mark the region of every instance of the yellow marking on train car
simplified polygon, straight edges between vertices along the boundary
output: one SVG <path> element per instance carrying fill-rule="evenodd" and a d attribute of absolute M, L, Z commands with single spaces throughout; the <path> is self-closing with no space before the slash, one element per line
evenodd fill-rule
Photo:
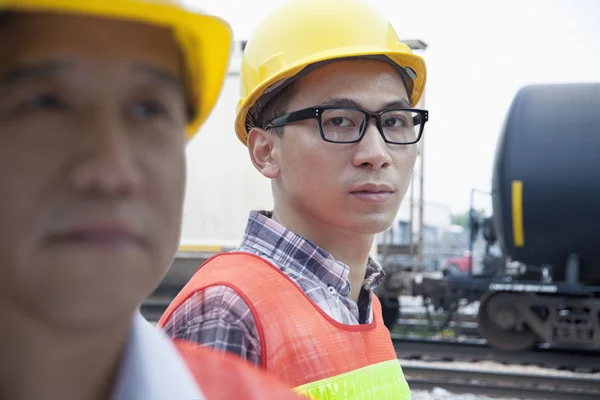
<path fill-rule="evenodd" d="M 180 245 L 178 249 L 178 251 L 183 252 L 197 252 L 212 253 L 216 253 L 221 252 L 223 248 L 221 246 L 213 245 Z"/>
<path fill-rule="evenodd" d="M 517 180 L 512 182 L 512 217 L 513 235 L 513 239 L 515 247 L 524 247 L 524 240 L 523 217 L 523 182 Z"/>

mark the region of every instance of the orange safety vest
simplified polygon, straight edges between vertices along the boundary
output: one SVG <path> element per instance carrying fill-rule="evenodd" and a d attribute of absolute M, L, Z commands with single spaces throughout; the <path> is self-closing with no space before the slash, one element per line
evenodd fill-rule
<path fill-rule="evenodd" d="M 388 399 L 401 400 L 410 399 L 410 391 L 395 353 L 389 333 L 382 320 L 380 303 L 373 294 L 373 306 L 374 320 L 371 324 L 348 325 L 337 322 L 316 306 L 298 286 L 278 268 L 258 256 L 241 252 L 230 252 L 215 256 L 204 263 L 169 306 L 157 325 L 162 328 L 175 310 L 192 295 L 211 286 L 225 285 L 236 291 L 247 303 L 255 319 L 262 352 L 262 368 L 308 397 L 319 400 L 352 399 L 377 400 Z"/>
<path fill-rule="evenodd" d="M 269 376 L 259 369 L 244 362 L 239 358 L 224 352 L 216 352 L 211 349 L 183 340 L 175 340 L 174 343 L 207 400 L 302 400 L 292 390 L 281 382 Z"/>

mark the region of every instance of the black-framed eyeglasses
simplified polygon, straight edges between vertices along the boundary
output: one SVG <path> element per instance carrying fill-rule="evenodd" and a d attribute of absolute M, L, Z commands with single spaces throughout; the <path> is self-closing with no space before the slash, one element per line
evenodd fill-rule
<path fill-rule="evenodd" d="M 361 141 L 371 118 L 375 118 L 377 128 L 386 143 L 404 145 L 417 143 L 421 138 L 425 124 L 428 120 L 428 111 L 423 109 L 405 108 L 386 109 L 378 113 L 373 113 L 354 107 L 323 106 L 319 107 L 310 107 L 289 113 L 276 118 L 265 126 L 265 130 L 283 126 L 290 123 L 304 120 L 317 119 L 321 136 L 324 141 L 334 143 L 355 143 Z"/>

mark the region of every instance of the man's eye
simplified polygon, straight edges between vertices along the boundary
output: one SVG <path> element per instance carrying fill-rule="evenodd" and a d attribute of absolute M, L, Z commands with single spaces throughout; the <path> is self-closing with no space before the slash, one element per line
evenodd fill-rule
<path fill-rule="evenodd" d="M 389 118 L 382 122 L 385 127 L 396 127 L 396 128 L 408 126 L 404 118 L 395 117 L 393 118 Z"/>
<path fill-rule="evenodd" d="M 62 109 L 66 108 L 66 102 L 61 99 L 57 94 L 51 93 L 41 93 L 26 100 L 23 106 L 28 109 L 43 110 L 55 110 Z"/>
<path fill-rule="evenodd" d="M 159 117 L 163 117 L 167 115 L 167 109 L 161 104 L 157 102 L 149 101 L 135 103 L 132 109 L 132 115 L 137 119 L 145 119 Z"/>
<path fill-rule="evenodd" d="M 345 127 L 354 125 L 353 121 L 349 118 L 345 117 L 333 117 L 324 123 L 327 125 L 332 125 L 336 127 Z"/>

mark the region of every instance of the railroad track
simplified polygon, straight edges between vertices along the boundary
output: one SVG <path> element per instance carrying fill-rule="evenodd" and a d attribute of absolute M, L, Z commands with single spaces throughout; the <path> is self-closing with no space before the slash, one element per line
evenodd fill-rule
<path fill-rule="evenodd" d="M 436 321 L 432 324 L 425 319 L 418 316 L 414 318 L 399 318 L 397 323 L 400 329 L 409 331 L 413 331 L 431 332 L 431 327 L 433 327 L 436 332 L 440 331 L 440 324 Z M 478 338 L 479 335 L 477 323 L 473 322 L 463 322 L 459 323 L 452 321 L 447 326 L 446 330 L 450 330 L 458 336 L 463 336 L 471 338 Z"/>
<path fill-rule="evenodd" d="M 469 340 L 463 341 L 400 337 L 392 334 L 392 339 L 398 358 L 408 360 L 437 361 L 449 361 L 472 362 L 491 361 L 503 364 L 518 365 L 533 365 L 541 367 L 578 372 L 600 372 L 600 352 L 594 351 L 582 351 L 541 348 L 525 352 L 507 352 L 491 348 L 486 345 L 484 340 Z"/>
<path fill-rule="evenodd" d="M 437 386 L 455 394 L 467 393 L 495 397 L 522 399 L 567 400 L 585 400 L 600 399 L 600 379 L 587 377 L 573 376 L 550 376 L 544 375 L 473 370 L 421 365 L 422 366 L 403 365 L 403 371 L 412 390 L 431 390 Z"/>

